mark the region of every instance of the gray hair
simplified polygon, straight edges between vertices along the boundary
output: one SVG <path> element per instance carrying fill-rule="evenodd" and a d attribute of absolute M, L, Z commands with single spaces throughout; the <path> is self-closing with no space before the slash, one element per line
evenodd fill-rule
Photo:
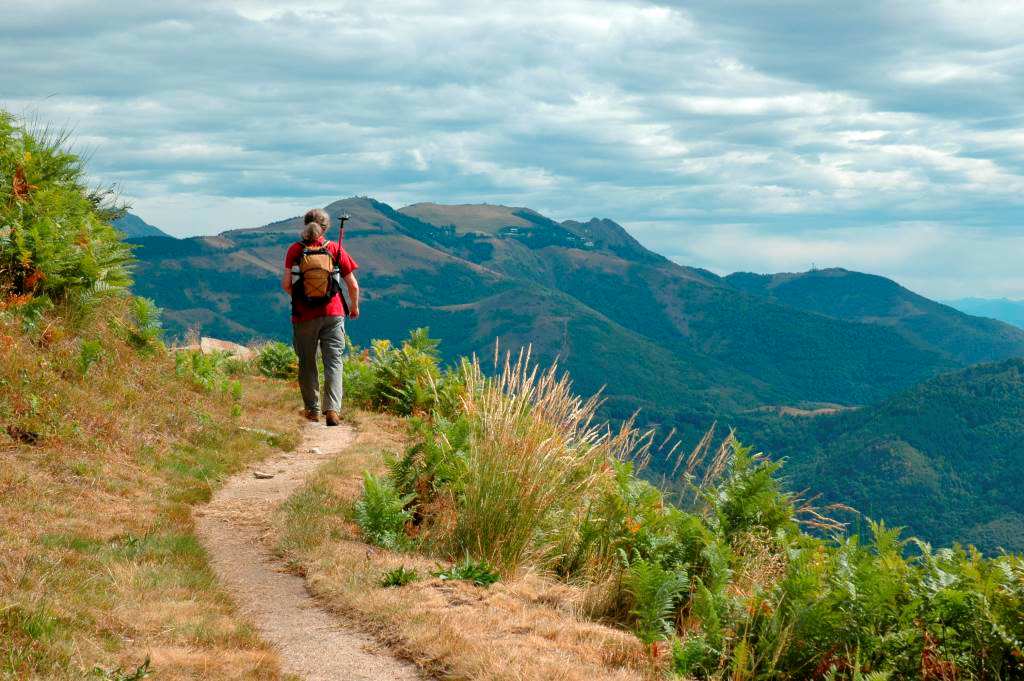
<path fill-rule="evenodd" d="M 303 242 L 310 242 L 314 241 L 323 235 L 328 230 L 330 223 L 330 218 L 328 214 L 325 210 L 319 208 L 315 208 L 306 212 L 304 219 L 304 227 L 300 235 Z"/>

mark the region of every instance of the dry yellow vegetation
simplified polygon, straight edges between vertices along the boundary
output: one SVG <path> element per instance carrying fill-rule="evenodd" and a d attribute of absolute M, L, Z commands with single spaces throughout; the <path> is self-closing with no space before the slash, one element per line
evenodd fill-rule
<path fill-rule="evenodd" d="M 310 589 L 331 609 L 362 624 L 402 655 L 443 678 L 460 679 L 526 680 L 643 679 L 651 666 L 642 644 L 630 633 L 585 619 L 588 591 L 529 572 L 485 588 L 462 581 L 448 581 L 430 576 L 439 564 L 420 554 L 392 552 L 369 546 L 359 540 L 359 531 L 352 519 L 353 508 L 362 491 L 362 471 L 382 471 L 384 452 L 400 450 L 406 443 L 406 421 L 379 413 L 358 412 L 354 415 L 359 433 L 353 444 L 313 476 L 279 511 L 277 522 L 280 550 L 295 570 L 305 574 Z M 384 573 L 402 567 L 417 571 L 421 579 L 395 589 L 379 586 Z"/>
<path fill-rule="evenodd" d="M 277 658 L 235 608 L 216 580 L 194 535 L 191 506 L 205 500 L 226 475 L 276 450 L 294 447 L 298 431 L 290 385 L 240 375 L 240 391 L 234 383 L 202 387 L 194 375 L 176 371 L 173 355 L 157 346 L 143 354 L 125 338 L 126 313 L 107 309 L 83 326 L 70 327 L 56 315 L 28 333 L 15 318 L 0 323 L 0 570 L 0 679 L 129 678 L 145 665 L 160 679 L 281 679 Z"/>

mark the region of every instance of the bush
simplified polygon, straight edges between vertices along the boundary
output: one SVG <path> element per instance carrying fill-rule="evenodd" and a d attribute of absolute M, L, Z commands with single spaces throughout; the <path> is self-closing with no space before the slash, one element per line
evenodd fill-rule
<path fill-rule="evenodd" d="M 272 342 L 264 345 L 259 349 L 256 361 L 256 367 L 262 375 L 271 378 L 291 380 L 296 378 L 298 374 L 298 358 L 292 347 L 282 342 Z"/>
<path fill-rule="evenodd" d="M 42 304 L 34 301 L 41 299 L 66 307 L 75 315 L 87 314 L 99 307 L 106 298 L 125 294 L 129 285 L 130 249 L 109 222 L 123 212 L 123 208 L 113 205 L 111 192 L 90 191 L 86 188 L 84 166 L 78 157 L 66 150 L 67 137 L 47 131 L 32 134 L 5 112 L 0 111 L 0 282 L 0 298 L 8 311 L 37 316 Z"/>
<path fill-rule="evenodd" d="M 240 381 L 235 378 L 244 370 L 244 363 L 226 352 L 214 352 L 206 354 L 200 351 L 190 350 L 180 350 L 175 355 L 175 371 L 178 376 L 187 380 L 203 391 L 209 393 L 219 393 L 230 397 L 234 403 L 232 413 L 236 417 L 241 415 L 242 386 Z"/>
<path fill-rule="evenodd" d="M 424 415 L 436 412 L 451 413 L 463 390 L 461 371 L 444 371 L 439 367 L 438 341 L 430 338 L 427 328 L 414 329 L 408 338 L 396 347 L 386 340 L 373 340 L 370 350 L 362 351 L 358 347 L 350 346 L 344 369 L 347 399 L 360 406 L 401 415 Z"/>

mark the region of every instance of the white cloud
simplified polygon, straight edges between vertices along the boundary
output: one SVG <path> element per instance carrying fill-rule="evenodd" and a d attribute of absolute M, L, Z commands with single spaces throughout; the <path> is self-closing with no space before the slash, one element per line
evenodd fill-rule
<path fill-rule="evenodd" d="M 145 219 L 178 235 L 267 222 L 350 194 L 369 194 L 388 201 L 496 201 L 535 207 L 559 218 L 612 217 L 632 226 L 642 241 L 695 264 L 724 269 L 806 268 L 812 261 L 880 271 L 937 292 L 968 285 L 973 293 L 1024 296 L 1000 260 L 1019 262 L 1024 182 L 1024 24 L 1019 3 L 912 3 L 856 7 L 753 3 L 739 10 L 728 3 L 556 0 L 539 7 L 535 2 L 296 2 L 266 1 L 133 3 L 71 0 L 0 6 L 0 105 L 73 129 L 96 182 L 120 184 Z"/>

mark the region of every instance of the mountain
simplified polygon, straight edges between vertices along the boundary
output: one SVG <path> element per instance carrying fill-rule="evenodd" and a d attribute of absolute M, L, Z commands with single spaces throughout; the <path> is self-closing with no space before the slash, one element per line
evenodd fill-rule
<path fill-rule="evenodd" d="M 898 394 L 877 405 L 824 418 L 791 420 L 789 426 L 801 432 L 776 433 L 775 455 L 789 457 L 786 470 L 794 485 L 822 492 L 828 500 L 847 502 L 868 516 L 902 526 L 934 543 L 970 541 L 989 553 L 1001 548 L 1024 553 L 1024 444 L 1024 360 L 1016 359 L 998 363 L 984 364 L 937 377 Z"/>
<path fill-rule="evenodd" d="M 1024 300 L 967 298 L 962 299 L 946 301 L 946 304 L 968 314 L 992 318 L 1024 329 Z"/>
<path fill-rule="evenodd" d="M 737 289 L 761 296 L 778 303 L 838 319 L 868 323 L 891 328 L 917 347 L 935 351 L 960 364 L 971 364 L 1024 356 L 1024 330 L 996 320 L 971 315 L 919 295 L 884 277 L 838 269 L 824 269 L 803 273 L 762 275 L 747 273 L 736 273 L 726 277 L 726 281 Z"/>
<path fill-rule="evenodd" d="M 147 223 L 139 217 L 131 213 L 127 213 L 113 222 L 114 227 L 124 233 L 128 238 L 159 237 L 173 238 L 168 234 L 156 227 Z"/>
<path fill-rule="evenodd" d="M 508 349 L 531 343 L 539 360 L 559 358 L 585 393 L 607 385 L 609 415 L 624 416 L 642 405 L 649 420 L 702 429 L 714 418 L 762 405 L 812 401 L 867 404 L 959 364 L 935 348 L 919 346 L 883 325 L 838 319 L 802 310 L 742 291 L 708 271 L 678 265 L 641 247 L 621 226 L 609 220 L 555 222 L 529 209 L 491 205 L 459 206 L 419 204 L 397 211 L 370 198 L 351 198 L 327 206 L 330 215 L 350 213 L 345 245 L 361 265 L 360 278 L 366 292 L 364 317 L 349 325 L 355 341 L 364 343 L 371 337 L 401 338 L 412 326 L 427 325 L 443 340 L 448 358 L 471 352 L 490 357 L 497 336 Z M 200 324 L 204 333 L 234 340 L 288 337 L 287 302 L 278 289 L 283 253 L 301 226 L 299 217 L 260 227 L 183 240 L 145 239 L 136 253 L 149 267 L 136 292 L 154 298 L 163 309 L 172 334 Z"/>

